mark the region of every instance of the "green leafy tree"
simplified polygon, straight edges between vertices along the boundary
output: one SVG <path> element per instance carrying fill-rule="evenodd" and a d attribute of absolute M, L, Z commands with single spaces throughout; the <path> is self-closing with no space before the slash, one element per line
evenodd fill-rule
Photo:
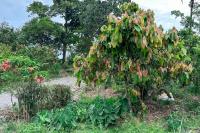
<path fill-rule="evenodd" d="M 18 34 L 17 30 L 16 32 L 14 28 L 10 26 L 6 23 L 4 22 L 5 23 L 1 23 L 0 26 L 0 43 L 12 46 L 12 49 L 15 50 L 17 39 L 17 32 Z"/>
<path fill-rule="evenodd" d="M 65 62 L 67 47 L 68 45 L 68 48 L 71 44 L 76 43 L 76 41 L 77 35 L 75 34 L 78 27 L 79 27 L 80 23 L 78 13 L 79 15 L 79 10 L 78 5 L 79 1 L 77 0 L 53 0 L 53 5 L 51 7 L 51 15 L 54 16 L 59 16 L 63 18 L 64 20 L 64 26 L 65 32 L 61 35 L 63 48 L 62 47 L 63 55 L 63 63 Z"/>
<path fill-rule="evenodd" d="M 191 75 L 192 79 L 191 77 L 190 83 L 194 86 L 190 88 L 193 92 L 198 93 L 200 92 L 199 89 L 199 72 L 200 74 L 199 61 L 200 63 L 199 56 L 200 38 L 199 34 L 200 32 L 200 4 L 198 1 L 192 0 L 191 0 L 189 5 L 190 7 L 190 16 L 187 16 L 179 11 L 172 11 L 172 15 L 174 15 L 177 17 L 181 18 L 181 24 L 182 24 L 184 28 L 179 31 L 179 35 L 180 37 L 185 43 L 187 45 L 188 53 L 191 57 L 192 63 L 194 67 L 193 73 Z"/>
<path fill-rule="evenodd" d="M 44 17 L 48 16 L 49 8 L 49 6 L 47 5 L 43 5 L 43 3 L 42 2 L 34 1 L 33 3 L 28 6 L 27 11 L 28 12 L 32 14 L 33 15 L 38 15 L 38 17 Z"/>
<path fill-rule="evenodd" d="M 76 52 L 86 54 L 89 50 L 90 45 L 94 39 L 98 34 L 102 25 L 106 24 L 107 20 L 107 16 L 111 13 L 119 14 L 120 12 L 119 5 L 125 2 L 128 2 L 128 0 L 109 0 L 105 1 L 97 0 L 85 0 L 82 2 L 80 2 L 80 6 L 79 7 L 81 11 L 80 13 L 81 31 L 81 41 L 76 48 Z"/>
<path fill-rule="evenodd" d="M 180 21 L 182 25 L 192 33 L 192 31 L 200 32 L 200 21 L 199 23 L 200 17 L 200 3 L 193 0 L 191 0 L 189 4 L 190 8 L 190 14 L 191 15 L 187 16 L 183 13 L 177 10 L 172 11 L 171 14 L 173 15 L 177 18 L 181 18 L 181 21 Z"/>
<path fill-rule="evenodd" d="M 194 68 L 195 68 L 192 75 L 192 81 L 194 86 L 192 87 L 191 91 L 196 94 L 200 94 L 200 37 L 197 36 L 195 37 L 198 37 L 198 42 L 195 47 L 192 48 L 193 56 L 193 60 Z"/>
<path fill-rule="evenodd" d="M 193 21 L 193 16 L 194 12 L 193 14 L 195 3 L 195 2 L 196 1 L 192 0 L 190 2 L 190 17 L 191 21 L 192 21 Z M 192 29 L 193 25 L 193 23 L 191 22 L 190 24 L 190 29 Z"/>
<path fill-rule="evenodd" d="M 61 35 L 63 34 L 64 30 L 62 25 L 51 20 L 51 16 L 49 15 L 50 9 L 50 7 L 46 5 L 42 5 L 44 4 L 41 2 L 37 2 L 35 1 L 27 7 L 27 11 L 33 16 L 35 16 L 35 17 L 24 25 L 21 30 L 19 37 L 19 41 L 21 44 L 32 45 L 30 46 L 37 45 L 41 46 L 45 45 L 59 49 L 60 48 L 62 43 L 61 40 Z"/>
<path fill-rule="evenodd" d="M 116 84 L 125 86 L 122 89 L 129 102 L 129 106 L 132 112 L 133 95 L 137 96 L 141 99 L 147 96 L 144 92 L 147 92 L 151 90 L 158 90 L 159 87 L 171 80 L 176 80 L 178 76 L 183 74 L 186 78 L 192 70 L 192 66 L 186 63 L 189 57 L 187 55 L 187 51 L 182 43 L 178 41 L 177 30 L 174 28 L 165 33 L 158 27 L 154 21 L 154 14 L 151 10 L 145 11 L 139 8 L 137 4 L 133 3 L 124 3 L 121 7 L 122 15 L 118 17 L 114 15 L 110 14 L 108 18 L 108 23 L 101 27 L 101 31 L 97 42 L 92 45 L 86 58 L 80 57 L 75 57 L 74 62 L 75 73 L 78 83 L 84 81 L 90 85 L 99 85 L 106 82 L 107 78 L 111 78 Z M 143 103 L 140 105 L 144 108 Z"/>
<path fill-rule="evenodd" d="M 61 44 L 60 40 L 62 32 L 64 32 L 63 27 L 57 23 L 53 22 L 49 17 L 44 17 L 42 18 L 34 18 L 29 22 L 25 24 L 22 28 L 21 33 L 19 39 L 22 44 L 33 45 L 35 45 L 44 46 L 44 45 L 52 47 L 59 48 L 59 47 Z"/>

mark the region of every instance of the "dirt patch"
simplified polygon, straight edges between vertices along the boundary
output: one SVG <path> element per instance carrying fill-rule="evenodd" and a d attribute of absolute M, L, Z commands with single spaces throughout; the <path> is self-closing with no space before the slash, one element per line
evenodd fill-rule
<path fill-rule="evenodd" d="M 200 96 L 191 96 L 191 99 L 195 101 L 200 101 Z"/>
<path fill-rule="evenodd" d="M 109 98 L 119 96 L 119 93 L 118 93 L 112 89 L 111 88 L 107 89 L 103 89 L 101 88 L 99 89 L 89 90 L 84 93 L 83 96 L 89 97 L 93 98 L 98 96 L 106 98 Z"/>
<path fill-rule="evenodd" d="M 0 120 L 1 122 L 6 121 L 12 121 L 10 120 L 14 121 L 12 120 L 18 120 L 19 118 L 19 117 L 18 113 L 13 111 L 13 109 L 9 108 L 3 108 L 5 109 L 1 109 L 0 112 Z"/>
<path fill-rule="evenodd" d="M 147 106 L 148 112 L 146 117 L 147 119 L 147 121 L 151 122 L 157 120 L 162 119 L 160 118 L 164 118 L 168 116 L 169 116 L 169 115 L 174 109 L 174 105 L 171 104 L 167 105 L 161 105 L 157 102 L 152 101 L 150 100 L 151 101 L 146 101 L 145 103 Z"/>

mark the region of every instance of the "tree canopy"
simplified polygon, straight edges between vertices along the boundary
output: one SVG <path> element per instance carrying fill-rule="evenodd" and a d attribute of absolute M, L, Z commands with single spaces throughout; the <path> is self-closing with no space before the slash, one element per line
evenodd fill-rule
<path fill-rule="evenodd" d="M 184 71 L 187 77 L 192 70 L 192 66 L 186 63 L 190 59 L 187 55 L 187 51 L 182 43 L 178 40 L 177 30 L 174 28 L 165 33 L 157 26 L 154 20 L 154 13 L 149 10 L 145 11 L 139 8 L 137 4 L 133 3 L 125 3 L 121 6 L 122 16 L 116 16 L 112 14 L 109 15 L 107 24 L 101 27 L 101 31 L 97 42 L 93 44 L 90 48 L 89 54 L 85 58 L 77 56 L 74 60 L 74 65 L 76 77 L 77 77 L 79 85 L 81 81 L 85 81 L 88 84 L 100 85 L 110 78 L 119 84 L 124 84 L 126 89 L 126 94 L 130 91 L 137 91 L 143 96 L 142 92 L 148 91 L 151 89 L 155 89 L 160 87 L 160 85 L 164 84 L 171 79 L 177 79 L 177 75 L 178 75 Z M 155 88 L 152 87 L 156 86 Z"/>

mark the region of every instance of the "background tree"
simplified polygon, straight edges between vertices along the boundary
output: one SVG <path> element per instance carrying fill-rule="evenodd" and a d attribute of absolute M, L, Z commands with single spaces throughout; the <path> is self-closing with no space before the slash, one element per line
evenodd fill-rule
<path fill-rule="evenodd" d="M 200 92 L 200 86 L 199 81 L 200 81 L 199 77 L 200 69 L 199 51 L 200 45 L 200 35 L 199 37 L 200 31 L 200 4 L 198 1 L 192 0 L 191 0 L 189 5 L 190 7 L 190 16 L 187 16 L 179 11 L 172 11 L 172 15 L 174 15 L 177 17 L 181 18 L 181 23 L 183 27 L 179 32 L 179 35 L 182 40 L 183 40 L 187 47 L 188 53 L 191 57 L 192 63 L 194 67 L 194 69 L 191 75 L 192 79 L 191 77 L 190 84 L 194 87 L 190 90 L 193 90 L 196 94 Z"/>
<path fill-rule="evenodd" d="M 1 23 L 0 26 L 0 43 L 12 46 L 12 49 L 15 50 L 16 45 L 17 41 L 17 37 L 18 31 L 15 31 L 15 29 L 13 27 L 9 26 L 9 24 L 5 22 L 3 23 Z"/>
<path fill-rule="evenodd" d="M 28 6 L 27 11 L 33 16 L 35 16 L 32 20 L 28 22 L 22 27 L 20 37 L 19 36 L 20 43 L 30 45 L 37 45 L 42 46 L 44 45 L 52 47 L 59 49 L 62 43 L 61 42 L 61 36 L 64 31 L 64 30 L 61 24 L 57 23 L 52 21 L 49 15 L 49 11 L 50 9 L 47 5 L 43 5 L 43 3 L 41 2 L 34 2 Z"/>
<path fill-rule="evenodd" d="M 190 30 L 192 30 L 193 24 L 193 16 L 194 4 L 194 0 L 191 0 L 190 3 L 190 22 L 191 20 L 190 25 Z"/>
<path fill-rule="evenodd" d="M 44 17 L 48 16 L 49 8 L 49 6 L 47 5 L 45 5 L 41 2 L 35 1 L 27 7 L 27 12 L 31 13 L 33 15 L 37 15 L 39 17 Z"/>
<path fill-rule="evenodd" d="M 197 43 L 198 42 L 195 36 L 196 36 L 195 33 L 196 35 L 197 33 L 197 37 L 200 32 L 199 28 L 200 26 L 200 3 L 198 2 L 194 2 L 191 10 L 190 16 L 187 16 L 183 13 L 177 10 L 172 11 L 171 14 L 175 16 L 176 18 L 180 18 L 181 20 L 180 22 L 183 27 L 179 32 L 179 36 L 180 36 L 182 40 L 184 40 L 186 44 L 190 47 L 195 46 Z"/>
<path fill-rule="evenodd" d="M 194 25 L 192 25 L 197 32 L 200 33 L 200 2 L 195 2 L 193 6 L 193 11 Z"/>
<path fill-rule="evenodd" d="M 177 10 L 172 11 L 171 14 L 175 16 L 177 18 L 181 18 L 181 24 L 185 27 L 183 28 L 188 29 L 192 32 L 193 31 L 199 32 L 200 34 L 199 26 L 200 28 L 200 13 L 199 15 L 200 9 L 200 3 L 198 2 L 193 1 L 195 0 L 191 0 L 189 4 L 190 10 L 190 14 L 191 15 L 187 16 L 183 13 Z"/>
<path fill-rule="evenodd" d="M 119 5 L 125 2 L 128 2 L 128 0 L 109 0 L 105 1 L 97 0 L 85 0 L 79 4 L 81 5 L 79 6 L 81 10 L 80 14 L 81 30 L 81 41 L 78 46 L 76 50 L 77 53 L 82 53 L 86 54 L 89 50 L 90 45 L 94 40 L 97 36 L 100 31 L 101 26 L 107 23 L 107 16 L 111 13 L 118 15 L 120 12 Z"/>
<path fill-rule="evenodd" d="M 64 28 L 65 32 L 61 35 L 63 48 L 62 49 L 63 53 L 63 57 L 62 61 L 64 64 L 66 56 L 67 46 L 69 47 L 72 44 L 76 43 L 76 39 L 75 39 L 77 35 L 76 32 L 77 29 L 80 25 L 79 16 L 79 10 L 78 6 L 79 0 L 53 0 L 53 4 L 51 8 L 51 15 L 54 16 L 59 16 L 63 18 L 64 20 Z"/>
<path fill-rule="evenodd" d="M 21 32 L 20 37 L 19 39 L 22 44 L 30 45 L 34 46 L 32 45 L 46 46 L 53 47 L 57 49 L 59 49 L 59 48 L 61 44 L 61 35 L 64 31 L 62 25 L 59 24 L 54 22 L 48 17 L 45 17 L 41 18 L 34 18 L 29 22 L 25 24 L 22 28 Z"/>

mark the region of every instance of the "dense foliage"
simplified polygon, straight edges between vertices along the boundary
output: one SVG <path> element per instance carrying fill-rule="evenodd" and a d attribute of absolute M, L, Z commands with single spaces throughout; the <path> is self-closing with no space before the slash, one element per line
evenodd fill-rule
<path fill-rule="evenodd" d="M 192 93 L 193 92 L 196 94 L 200 94 L 200 78 L 199 80 L 200 74 L 200 59 L 199 61 L 200 57 L 199 59 L 200 55 L 200 43 L 199 43 L 194 47 L 193 48 L 192 52 L 193 54 L 193 60 L 195 69 L 194 70 L 192 75 L 192 79 L 191 82 L 193 82 L 193 86 L 194 85 L 192 89 Z"/>
<path fill-rule="evenodd" d="M 75 103 L 69 103 L 65 108 L 53 110 L 51 111 L 43 111 L 37 114 L 36 118 L 35 118 L 38 123 L 49 125 L 47 126 L 52 126 L 56 128 L 56 130 L 62 131 L 67 130 L 71 130 L 77 127 L 78 123 L 83 122 L 88 122 L 101 128 L 106 128 L 113 125 L 116 125 L 118 120 L 121 118 L 121 114 L 122 104 L 120 99 L 118 98 L 114 98 L 106 99 L 99 97 L 89 101 L 83 100 L 79 102 Z"/>
<path fill-rule="evenodd" d="M 195 94 L 199 94 L 199 48 L 200 42 L 199 29 L 200 25 L 199 21 L 200 17 L 199 11 L 200 13 L 200 6 L 199 2 L 195 1 L 196 0 L 191 0 L 189 4 L 191 10 L 190 11 L 190 16 L 188 16 L 180 11 L 176 10 L 171 12 L 176 18 L 180 18 L 180 22 L 183 27 L 178 33 L 180 37 L 184 42 L 186 45 L 188 52 L 188 53 L 192 58 L 192 63 L 194 67 L 194 70 L 192 74 L 192 78 L 191 78 L 190 82 L 193 87 L 191 87 L 191 91 L 195 93 Z"/>
<path fill-rule="evenodd" d="M 92 42 L 98 35 L 100 31 L 101 26 L 107 23 L 107 17 L 111 12 L 116 14 L 120 14 L 121 12 L 119 8 L 118 9 L 119 5 L 120 5 L 125 2 L 127 2 L 130 0 L 109 0 L 105 1 L 97 0 L 85 0 L 79 4 L 80 12 L 80 16 L 79 14 L 81 26 L 81 30 L 79 31 L 81 35 L 80 42 L 76 45 L 75 49 L 75 53 L 80 53 L 87 54 L 91 46 Z"/>
<path fill-rule="evenodd" d="M 89 118 L 94 125 L 97 125 L 102 128 L 105 127 L 111 126 L 116 124 L 118 119 L 119 119 L 121 108 L 121 104 L 120 102 L 115 100 L 116 99 L 111 99 L 105 100 L 101 98 L 97 98 L 90 106 L 88 110 L 88 114 Z"/>
<path fill-rule="evenodd" d="M 75 57 L 74 62 L 75 74 L 79 82 L 84 81 L 88 84 L 98 85 L 103 83 L 109 78 L 110 78 L 119 84 L 125 84 L 126 95 L 129 91 L 138 91 L 138 94 L 143 98 L 147 93 L 150 90 L 158 89 L 164 84 L 170 80 L 174 79 L 177 80 L 178 75 L 182 75 L 180 77 L 184 77 L 184 83 L 189 77 L 189 75 L 192 70 L 192 66 L 193 65 L 189 64 L 191 59 L 187 55 L 187 51 L 185 47 L 183 42 L 179 42 L 177 31 L 175 28 L 164 33 L 160 27 L 157 27 L 154 21 L 154 16 L 153 12 L 149 10 L 145 11 L 139 8 L 137 4 L 133 3 L 125 3 L 120 7 L 123 13 L 121 16 L 117 17 L 112 14 L 108 15 L 108 21 L 107 25 L 102 26 L 98 41 L 94 43 L 90 49 L 88 56 L 84 58 L 79 56 Z"/>
<path fill-rule="evenodd" d="M 44 71 L 40 71 L 40 64 L 32 60 L 28 57 L 24 56 L 13 56 L 15 55 L 4 58 L 0 58 L 1 67 L 0 74 L 1 74 L 0 78 L 1 82 L 5 82 L 22 81 L 26 81 L 39 76 L 47 76 L 47 73 Z"/>
<path fill-rule="evenodd" d="M 56 50 L 53 49 L 48 47 L 29 47 L 21 45 L 22 46 L 17 46 L 16 49 L 18 51 L 12 51 L 12 47 L 9 46 L 4 44 L 1 44 L 0 51 L 0 81 L 2 84 L 6 84 L 16 82 L 27 81 L 31 78 L 36 78 L 34 77 L 40 76 L 48 78 L 49 76 L 51 77 L 55 75 L 59 75 L 60 70 L 61 66 L 58 60 L 58 56 Z"/>
<path fill-rule="evenodd" d="M 105 132 L 114 133 L 118 132 L 122 133 L 133 132 L 151 133 L 180 132 L 198 132 L 200 120 L 200 59 L 200 27 L 200 3 L 196 0 L 190 0 L 190 15 L 188 16 L 179 11 L 172 11 L 172 14 L 179 18 L 183 29 L 178 30 L 174 28 L 166 30 L 156 24 L 153 11 L 141 9 L 138 5 L 130 0 L 52 0 L 50 5 L 46 5 L 42 2 L 34 1 L 27 8 L 27 12 L 33 17 L 20 28 L 16 29 L 6 23 L 0 23 L 0 90 L 11 91 L 3 94 L 3 98 L 11 93 L 12 108 L 1 111 L 1 100 L 0 103 L 0 132 L 34 133 L 39 132 L 43 133 L 90 132 L 100 133 Z M 74 65 L 75 79 L 70 75 L 72 70 L 72 64 Z M 52 81 L 45 80 L 59 76 L 65 76 Z M 55 84 L 69 84 L 69 87 L 64 85 L 52 85 Z M 79 86 L 75 86 L 74 81 L 76 79 Z M 14 104 L 16 96 L 18 102 Z M 55 21 L 59 18 L 59 22 Z M 87 84 L 81 84 L 83 82 Z"/>

